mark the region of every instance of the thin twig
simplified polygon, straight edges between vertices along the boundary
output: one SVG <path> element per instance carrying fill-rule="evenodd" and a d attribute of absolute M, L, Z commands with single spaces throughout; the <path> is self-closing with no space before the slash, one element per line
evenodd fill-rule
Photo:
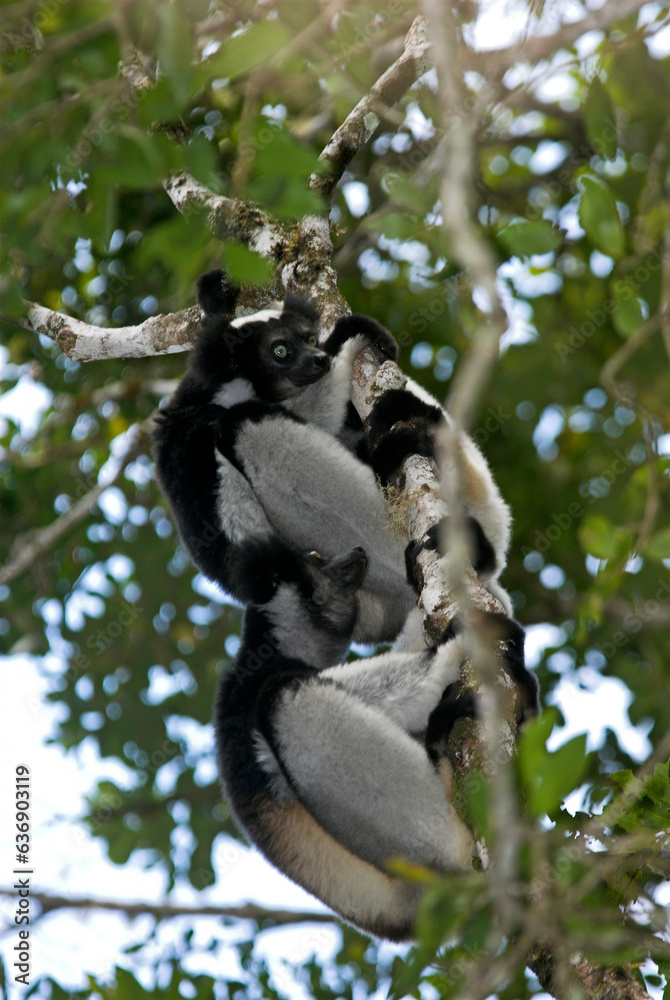
<path fill-rule="evenodd" d="M 665 214 L 664 245 L 660 312 L 661 318 L 661 331 L 667 355 L 670 361 L 670 166 L 665 176 Z"/>
<path fill-rule="evenodd" d="M 429 45 L 426 33 L 426 23 L 423 17 L 416 17 L 407 34 L 403 53 L 382 75 L 359 102 L 336 131 L 320 155 L 320 161 L 326 165 L 325 171 L 312 174 L 309 183 L 311 188 L 328 199 L 349 163 L 360 149 L 367 144 L 379 125 L 380 120 L 377 110 L 377 103 L 391 107 L 402 97 L 413 83 L 430 68 Z"/>
<path fill-rule="evenodd" d="M 472 200 L 476 163 L 477 139 L 484 111 L 492 96 L 488 89 L 473 100 L 465 89 L 455 17 L 452 7 L 423 0 L 421 6 L 429 22 L 442 116 L 445 123 L 444 136 L 435 159 L 442 173 L 441 206 L 444 233 L 454 258 L 468 271 L 474 284 L 486 297 L 486 313 L 476 341 L 455 375 L 450 413 L 454 421 L 447 429 L 442 450 L 453 458 L 454 473 L 443 483 L 450 515 L 448 543 L 454 554 L 448 585 L 455 592 L 460 614 L 468 622 L 471 607 L 482 607 L 464 585 L 467 554 L 455 546 L 465 533 L 463 527 L 463 458 L 457 443 L 458 428 L 468 424 L 499 356 L 499 342 L 508 322 L 497 290 L 497 261 L 489 242 L 483 238 L 474 218 Z M 520 843 L 520 827 L 516 809 L 516 798 L 509 766 L 515 747 L 514 707 L 500 681 L 507 681 L 502 668 L 491 655 L 491 646 L 481 628 L 469 628 L 471 660 L 476 677 L 481 681 L 481 742 L 486 750 L 487 767 L 492 774 L 491 791 L 492 842 L 495 862 L 490 870 L 491 888 L 499 916 L 495 936 L 509 932 L 519 921 L 519 901 L 515 891 Z M 490 940 L 493 950 L 498 942 Z"/>
<path fill-rule="evenodd" d="M 142 424 L 136 424 L 128 430 L 128 443 L 122 455 L 115 459 L 115 467 L 112 475 L 107 475 L 65 512 L 49 525 L 35 532 L 30 540 L 23 545 L 17 557 L 0 570 L 0 584 L 8 584 L 24 573 L 43 554 L 53 549 L 57 542 L 90 514 L 92 508 L 104 491 L 118 481 L 125 468 L 138 454 L 149 429 Z"/>
<path fill-rule="evenodd" d="M 329 914 L 305 911 L 274 910 L 253 904 L 246 904 L 238 907 L 208 906 L 197 907 L 164 903 L 159 904 L 144 900 L 136 903 L 89 897 L 67 897 L 49 893 L 31 892 L 31 897 L 41 905 L 44 913 L 61 909 L 98 909 L 125 913 L 130 919 L 148 914 L 160 919 L 168 919 L 183 916 L 194 918 L 203 917 L 215 917 L 240 920 L 268 921 L 277 926 L 306 922 L 333 923 L 337 918 Z M 9 897 L 17 897 L 18 893 L 13 888 L 1 887 L 0 892 Z"/>
<path fill-rule="evenodd" d="M 588 11 L 583 18 L 572 23 L 563 25 L 554 33 L 547 35 L 525 36 L 523 40 L 503 48 L 473 54 L 470 68 L 475 68 L 491 81 L 500 81 L 510 67 L 519 63 L 536 63 L 551 56 L 560 49 L 570 49 L 581 36 L 591 31 L 607 31 L 614 23 L 638 13 L 640 6 L 639 0 L 610 0 L 597 9 Z"/>
<path fill-rule="evenodd" d="M 630 396 L 615 378 L 620 368 L 631 359 L 640 348 L 658 329 L 660 318 L 658 314 L 653 316 L 648 320 L 632 335 L 623 342 L 621 346 L 604 364 L 600 373 L 600 382 L 613 399 L 618 400 L 628 407 L 632 402 Z"/>

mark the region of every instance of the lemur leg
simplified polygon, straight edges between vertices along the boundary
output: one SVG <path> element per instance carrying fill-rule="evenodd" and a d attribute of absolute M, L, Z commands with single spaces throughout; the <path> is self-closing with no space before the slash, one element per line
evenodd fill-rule
<path fill-rule="evenodd" d="M 439 702 L 446 687 L 458 679 L 461 665 L 465 657 L 462 637 L 453 638 L 450 631 L 444 638 L 450 640 L 443 642 L 434 649 L 425 649 L 421 652 L 394 652 L 335 666 L 320 672 L 321 679 L 334 682 L 348 693 L 387 716 L 408 733 L 418 733 L 425 730 L 431 712 Z"/>
<path fill-rule="evenodd" d="M 270 684 L 259 709 L 259 726 L 296 796 L 326 830 L 353 853 L 383 870 L 392 858 L 401 857 L 442 872 L 467 867 L 473 852 L 472 838 L 445 795 L 443 785 L 426 752 L 392 717 L 366 703 L 345 687 L 320 675 L 309 679 L 296 677 L 280 687 Z"/>
<path fill-rule="evenodd" d="M 502 666 L 514 681 L 518 689 L 517 720 L 519 724 L 539 712 L 538 683 L 535 675 L 526 668 L 524 657 L 524 631 L 516 621 L 500 613 L 479 613 L 489 627 L 497 633 L 497 638 L 506 644 L 501 659 Z M 442 697 L 431 713 L 428 721 L 425 744 L 430 757 L 436 763 L 445 756 L 451 759 L 448 744 L 449 737 L 456 721 L 462 717 L 476 718 L 478 710 L 478 696 L 459 694 L 458 684 L 452 684 L 444 690 Z M 462 633 L 462 624 L 455 618 L 450 627 L 458 637 Z"/>

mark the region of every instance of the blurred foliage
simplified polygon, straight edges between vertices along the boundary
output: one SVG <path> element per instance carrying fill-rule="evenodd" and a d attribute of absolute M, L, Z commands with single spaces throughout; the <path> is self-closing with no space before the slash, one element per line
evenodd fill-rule
<path fill-rule="evenodd" d="M 216 243 L 199 214 L 178 215 L 161 185 L 168 172 L 186 169 L 217 193 L 251 198 L 282 221 L 325 208 L 305 184 L 334 129 L 397 54 L 417 6 L 405 0 L 348 4 L 331 17 L 316 2 L 107 3 L 20 0 L 3 6 L 3 293 L 4 391 L 43 390 L 38 426 L 7 419 L 3 435 L 2 562 L 8 562 L 29 537 L 87 494 L 133 424 L 149 422 L 169 380 L 184 372 L 184 355 L 78 364 L 20 325 L 27 299 L 100 325 L 128 325 L 193 304 L 196 276 L 221 261 L 247 281 L 267 281 L 267 265 L 235 244 Z M 504 579 L 522 623 L 555 625 L 539 674 L 545 705 L 561 699 L 569 679 L 584 691 L 609 678 L 626 686 L 630 720 L 655 746 L 670 727 L 669 369 L 659 321 L 667 262 L 670 65 L 646 38 L 668 13 L 659 3 L 610 38 L 592 37 L 588 57 L 564 51 L 560 67 L 510 75 L 503 100 L 492 101 L 481 132 L 473 196 L 478 220 L 500 261 L 500 280 L 513 328 L 472 429 L 515 516 L 514 539 Z M 56 740 L 70 751 L 87 739 L 125 768 L 123 787 L 108 779 L 91 789 L 86 823 L 115 862 L 153 865 L 200 890 L 215 881 L 215 838 L 239 837 L 218 791 L 209 727 L 215 681 L 233 654 L 241 616 L 196 575 L 177 539 L 154 478 L 147 438 L 140 454 L 79 523 L 2 593 L 4 650 L 50 656 L 51 699 L 62 708 Z M 664 921 L 653 899 L 664 872 L 657 832 L 668 826 L 668 774 L 661 764 L 645 779 L 611 727 L 590 756 L 580 736 L 550 754 L 544 747 L 561 714 L 556 709 L 531 726 L 521 745 L 517 782 L 528 807 L 522 866 L 528 900 L 551 891 L 553 927 L 567 944 L 603 961 L 642 959 Z M 482 315 L 440 229 L 437 183 L 416 183 L 414 172 L 439 145 L 440 112 L 431 73 L 412 87 L 350 167 L 334 197 L 331 215 L 340 288 L 354 310 L 375 316 L 393 331 L 402 347 L 400 364 L 440 399 L 448 396 L 451 373 L 476 337 Z M 446 997 L 455 995 L 489 953 L 492 905 L 482 873 L 432 886 L 421 915 L 421 945 L 387 968 L 375 945 L 344 928 L 341 951 L 324 970 L 316 960 L 291 972 L 315 998 L 369 996 L 391 977 L 394 995 L 417 995 L 422 977 Z M 212 996 L 214 980 L 185 972 L 174 957 L 190 948 L 189 933 L 178 933 L 161 961 L 156 988 L 145 992 L 134 975 L 134 953 L 103 983 L 91 978 L 83 997 Z M 217 979 L 217 997 L 288 997 L 249 940 L 237 944 L 241 980 Z M 636 855 L 611 859 L 594 877 L 583 841 L 612 830 L 636 834 Z M 522 999 L 538 988 L 509 957 L 510 941 L 499 945 L 499 996 Z M 603 368 L 626 343 L 632 346 L 615 393 L 603 390 Z M 615 811 L 622 795 L 629 798 L 609 826 L 594 819 L 604 804 Z M 572 817 L 560 804 L 581 785 L 580 811 Z M 466 27 L 477 7 L 463 2 L 453 8 Z M 73 995 L 45 979 L 41 995 Z M 545 835 L 532 838 L 532 822 L 547 815 Z M 135 949 L 158 969 L 156 953 Z"/>

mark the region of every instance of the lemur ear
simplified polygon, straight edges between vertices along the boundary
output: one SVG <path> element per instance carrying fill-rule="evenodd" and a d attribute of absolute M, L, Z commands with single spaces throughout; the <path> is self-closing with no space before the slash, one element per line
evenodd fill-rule
<path fill-rule="evenodd" d="M 319 313 L 314 303 L 305 296 L 297 294 L 292 294 L 285 298 L 283 312 L 298 314 L 313 324 L 318 323 L 319 317 Z"/>
<path fill-rule="evenodd" d="M 223 271 L 219 269 L 214 269 L 202 275 L 197 281 L 197 301 L 207 316 L 216 316 L 231 317 L 233 312 L 239 292 L 239 288 L 231 284 Z"/>

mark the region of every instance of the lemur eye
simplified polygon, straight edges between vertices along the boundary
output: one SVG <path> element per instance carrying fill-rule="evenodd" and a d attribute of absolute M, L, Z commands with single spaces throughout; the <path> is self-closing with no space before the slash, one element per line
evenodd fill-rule
<path fill-rule="evenodd" d="M 308 344 L 311 346 L 316 346 L 318 342 L 316 336 L 313 335 L 308 338 Z"/>
<path fill-rule="evenodd" d="M 285 344 L 279 343 L 274 346 L 273 351 L 275 356 L 282 359 L 286 357 L 288 352 Z"/>

